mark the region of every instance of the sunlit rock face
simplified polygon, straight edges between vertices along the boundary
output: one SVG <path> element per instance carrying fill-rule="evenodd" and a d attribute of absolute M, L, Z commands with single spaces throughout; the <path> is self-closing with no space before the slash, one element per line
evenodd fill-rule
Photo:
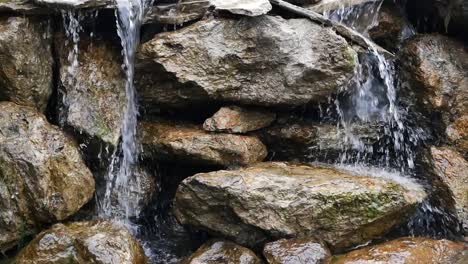
<path fill-rule="evenodd" d="M 431 147 L 431 154 L 433 163 L 437 174 L 449 188 L 454 199 L 458 217 L 463 225 L 465 236 L 468 236 L 468 161 L 458 152 L 452 148 L 448 147 Z"/>
<path fill-rule="evenodd" d="M 328 264 L 331 260 L 331 254 L 327 247 L 321 242 L 315 239 L 301 238 L 303 239 L 284 239 L 272 242 L 266 244 L 263 250 L 263 254 L 268 264 Z"/>
<path fill-rule="evenodd" d="M 38 18 L 14 17 L 1 16 L 0 21 L 0 101 L 12 101 L 19 104 L 36 107 L 39 111 L 44 112 L 47 106 L 49 98 L 53 90 L 53 60 L 51 47 L 52 45 L 52 25 L 50 20 Z"/>
<path fill-rule="evenodd" d="M 186 179 L 179 185 L 176 195 L 175 204 L 176 215 L 181 223 L 203 229 L 215 235 L 223 236 L 245 245 L 261 245 L 266 239 L 313 235 L 321 238 L 334 249 L 339 249 L 360 244 L 385 233 L 392 227 L 404 221 L 407 215 L 425 197 L 425 193 L 419 187 L 415 188 L 401 185 L 389 179 L 353 175 L 352 173 L 326 167 L 293 165 L 284 163 L 260 163 L 246 169 L 200 173 Z"/>
<path fill-rule="evenodd" d="M 141 142 L 143 150 L 142 155 L 146 158 L 157 160 L 173 161 L 196 164 L 226 166 L 239 166 L 251 164 L 262 161 L 267 156 L 267 150 L 260 140 L 252 136 L 237 135 L 220 133 L 210 133 L 204 130 L 199 126 L 188 124 L 180 124 L 168 121 L 159 120 L 155 122 L 142 122 L 139 127 L 139 141 Z"/>
<path fill-rule="evenodd" d="M 209 2 L 214 6 L 216 10 L 225 11 L 229 12 L 233 14 L 249 16 L 257 16 L 264 15 L 269 12 L 272 8 L 272 6 L 268 0 L 212 0 Z"/>
<path fill-rule="evenodd" d="M 84 163 L 75 144 L 56 127 L 49 124 L 43 115 L 38 113 L 32 108 L 4 102 L 0 104 L 0 246 L 0 250 L 4 250 L 13 246 L 21 239 L 38 231 L 42 225 L 66 219 L 76 212 L 91 199 L 94 193 L 94 178 Z"/>
<path fill-rule="evenodd" d="M 91 263 L 112 264 L 117 263 L 140 264 L 148 263 L 143 251 L 141 247 L 126 228 L 115 223 L 104 221 L 92 221 L 88 222 L 74 222 L 67 224 L 56 224 L 46 231 L 42 232 L 21 251 L 17 258 L 15 263 L 24 264 L 76 263 L 83 264 Z"/>
<path fill-rule="evenodd" d="M 368 263 L 391 264 L 400 264 L 423 263 L 431 264 L 454 263 L 465 263 L 462 259 L 466 260 L 463 255 L 467 248 L 463 242 L 455 242 L 447 240 L 435 240 L 427 238 L 410 238 L 408 237 L 395 240 L 353 251 L 341 256 L 336 257 L 333 263 L 340 264 Z"/>
<path fill-rule="evenodd" d="M 259 264 L 263 263 L 255 254 L 254 252 L 247 248 L 237 245 L 233 242 L 220 240 L 213 240 L 215 241 L 210 241 L 201 246 L 201 247 L 188 258 L 182 261 L 181 264 L 187 264 L 210 263 L 228 263 L 251 264 Z"/>
<path fill-rule="evenodd" d="M 201 21 L 178 31 L 159 34 L 154 38 L 141 46 L 137 58 L 137 81 L 143 105 L 180 105 L 213 100 L 230 101 L 244 104 L 273 105 L 300 105 L 325 99 L 347 83 L 353 75 L 357 62 L 357 54 L 346 41 L 329 28 L 325 28 L 306 19 L 293 19 L 287 20 L 274 16 L 261 16 L 252 18 L 243 17 L 238 20 L 226 19 L 210 19 Z"/>
<path fill-rule="evenodd" d="M 60 84 L 59 89 L 61 97 L 58 102 L 59 110 L 59 120 L 62 125 L 72 128 L 76 134 L 82 134 L 87 137 L 96 138 L 100 141 L 114 147 L 118 145 L 123 116 L 123 110 L 126 101 L 125 94 L 125 78 L 121 67 L 122 59 L 118 48 L 113 46 L 106 42 L 92 43 L 85 41 L 79 46 L 77 66 L 73 66 L 74 61 L 69 61 L 69 53 L 72 48 L 70 44 L 66 45 L 64 37 L 57 36 L 56 41 L 56 46 L 65 48 L 58 49 L 60 61 Z"/>

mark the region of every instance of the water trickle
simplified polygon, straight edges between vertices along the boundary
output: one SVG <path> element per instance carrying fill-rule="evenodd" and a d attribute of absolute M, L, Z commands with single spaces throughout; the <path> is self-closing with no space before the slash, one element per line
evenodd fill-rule
<path fill-rule="evenodd" d="M 134 63 L 136 50 L 139 43 L 140 35 L 140 29 L 145 13 L 146 7 L 151 5 L 152 1 L 142 0 L 116 0 L 117 6 L 116 12 L 117 22 L 117 30 L 121 41 L 123 52 L 123 67 L 126 77 L 125 89 L 126 93 L 126 104 L 124 109 L 121 130 L 121 146 L 117 149 L 113 155 L 106 181 L 106 191 L 99 204 L 101 217 L 124 221 L 131 228 L 136 226 L 131 225 L 130 217 L 138 217 L 140 213 L 140 208 L 132 201 L 137 198 L 138 194 L 142 184 L 136 174 L 136 170 L 138 157 L 138 149 L 136 139 L 136 134 L 138 111 L 135 88 L 133 83 L 134 75 Z"/>

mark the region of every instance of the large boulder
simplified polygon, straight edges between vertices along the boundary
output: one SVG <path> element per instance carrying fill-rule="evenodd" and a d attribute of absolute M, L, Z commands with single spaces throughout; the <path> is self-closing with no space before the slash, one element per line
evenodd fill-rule
<path fill-rule="evenodd" d="M 77 211 L 93 197 L 94 191 L 94 181 L 93 176 L 82 160 L 76 145 L 57 128 L 47 123 L 46 118 L 31 108 L 17 105 L 13 103 L 5 102 L 0 104 L 0 252 L 16 244 L 18 240 L 36 232 L 42 225 L 66 219 Z"/>
<path fill-rule="evenodd" d="M 375 263 L 384 264 L 410 264 L 417 263 L 426 264 L 465 263 L 463 262 L 456 262 L 463 258 L 463 252 L 468 249 L 464 243 L 445 240 L 435 240 L 427 238 L 418 238 L 402 238 L 377 245 L 368 247 L 350 252 L 342 256 L 335 257 L 333 264 Z"/>
<path fill-rule="evenodd" d="M 0 12 L 10 13 L 29 14 L 27 15 L 34 14 L 50 14 L 51 10 L 32 4 L 29 0 L 2 0 L 4 1 L 0 1 Z"/>
<path fill-rule="evenodd" d="M 221 107 L 215 114 L 204 122 L 203 127 L 205 130 L 215 132 L 242 133 L 244 133 L 257 130 L 268 126 L 275 120 L 276 116 L 275 114 L 271 112 L 253 109 L 246 108 L 235 106 Z"/>
<path fill-rule="evenodd" d="M 269 264 L 328 264 L 331 260 L 331 254 L 327 247 L 323 243 L 313 239 L 307 239 L 304 238 L 300 239 L 284 239 L 272 242 L 266 244 L 263 250 L 263 254 Z"/>
<path fill-rule="evenodd" d="M 207 132 L 198 126 L 187 124 L 177 124 L 166 121 L 161 120 L 154 122 L 144 122 L 140 124 L 139 131 L 139 140 L 142 144 L 144 156 L 153 159 L 195 163 L 209 165 L 229 166 L 246 165 L 262 161 L 266 157 L 267 153 L 266 148 L 257 137 L 239 135 L 212 133 Z"/>
<path fill-rule="evenodd" d="M 357 54 L 346 41 L 329 28 L 325 28 L 306 19 L 293 19 L 287 20 L 274 16 L 262 16 L 258 17 L 243 17 L 238 20 L 217 18 L 200 21 L 190 26 L 177 31 L 159 34 L 141 46 L 137 56 L 137 81 L 143 104 L 152 104 L 158 106 L 187 105 L 212 100 L 231 101 L 245 104 L 274 105 L 302 105 L 312 101 L 319 101 L 325 99 L 347 83 L 354 74 L 357 63 Z"/>
<path fill-rule="evenodd" d="M 294 165 L 283 163 L 260 163 L 248 168 L 230 171 L 219 171 L 197 174 L 184 180 L 178 187 L 174 204 L 176 216 L 181 223 L 203 229 L 215 235 L 221 235 L 244 245 L 258 246 L 268 239 L 313 235 L 323 240 L 336 250 L 363 243 L 384 234 L 392 227 L 405 221 L 407 215 L 426 195 L 419 185 L 413 184 L 403 185 L 389 179 L 353 175 L 352 173 L 328 167 Z"/>
<path fill-rule="evenodd" d="M 59 99 L 59 120 L 61 124 L 67 127 L 71 127 L 77 134 L 83 134 L 91 138 L 96 138 L 101 142 L 113 146 L 118 144 L 123 117 L 122 113 L 126 103 L 125 86 L 125 78 L 121 67 L 122 61 L 120 53 L 120 48 L 114 47 L 105 42 L 95 42 L 91 43 L 83 41 L 78 52 L 78 63 L 76 67 L 71 65 L 68 58 L 71 47 L 66 45 L 63 38 L 57 37 L 57 47 L 59 47 L 60 59 L 59 93 L 63 98 Z"/>
<path fill-rule="evenodd" d="M 141 264 L 148 263 L 147 259 L 142 248 L 126 228 L 117 224 L 106 221 L 92 221 L 88 222 L 74 222 L 67 224 L 57 224 L 48 230 L 41 233 L 22 250 L 17 257 L 15 263 L 20 264 L 48 264 L 69 263 L 86 264 L 90 263 L 107 264 L 123 263 L 128 264 Z"/>
<path fill-rule="evenodd" d="M 51 21 L 46 19 L 19 17 L 9 17 L 3 16 L 0 20 L 0 101 L 12 101 L 19 104 L 36 107 L 40 111 L 45 111 L 50 96 L 53 90 L 53 58 L 51 49 L 52 43 L 52 28 Z"/>
<path fill-rule="evenodd" d="M 465 234 L 468 235 L 468 161 L 459 153 L 455 150 L 449 147 L 431 147 L 432 162 L 434 165 L 436 173 L 449 188 L 455 201 L 455 206 L 459 220 L 462 222 Z"/>
<path fill-rule="evenodd" d="M 204 244 L 194 253 L 188 258 L 182 261 L 181 264 L 199 264 L 203 263 L 218 264 L 228 263 L 251 264 L 259 264 L 263 263 L 250 249 L 237 245 L 233 242 L 220 240 L 214 240 Z"/>
<path fill-rule="evenodd" d="M 466 145 L 467 140 L 466 135 L 467 128 L 463 118 L 468 111 L 468 53 L 462 43 L 444 36 L 436 34 L 420 35 L 405 44 L 401 58 L 401 60 L 410 79 L 415 88 L 415 95 L 424 106 L 430 111 L 438 111 L 443 117 L 444 125 L 451 128 L 447 130 L 448 136 L 462 151 L 467 152 Z"/>

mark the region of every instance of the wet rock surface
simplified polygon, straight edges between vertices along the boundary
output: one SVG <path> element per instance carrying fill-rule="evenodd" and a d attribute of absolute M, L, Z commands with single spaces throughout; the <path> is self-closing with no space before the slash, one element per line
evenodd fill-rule
<path fill-rule="evenodd" d="M 353 251 L 342 256 L 337 256 L 333 263 L 336 264 L 373 263 L 386 264 L 399 264 L 424 263 L 430 264 L 457 263 L 463 256 L 463 252 L 467 250 L 466 244 L 459 242 L 455 242 L 447 240 L 435 240 L 427 238 L 400 238 L 395 240 Z"/>
<path fill-rule="evenodd" d="M 52 13 L 52 11 L 42 7 L 34 5 L 28 0 L 5 0 L 0 2 L 0 12 L 13 13 L 28 14 L 47 14 Z"/>
<path fill-rule="evenodd" d="M 96 138 L 100 141 L 114 147 L 118 144 L 123 117 L 122 112 L 126 102 L 125 93 L 125 78 L 121 67 L 122 59 L 117 48 L 105 42 L 95 43 L 85 43 L 80 46 L 78 58 L 78 65 L 74 68 L 68 58 L 71 47 L 67 45 L 67 49 L 60 48 L 60 85 L 59 89 L 62 97 L 59 101 L 59 122 L 65 126 L 70 127 L 74 130 L 76 134 L 84 134 L 88 137 L 92 138 Z M 58 47 L 66 46 L 62 37 L 57 37 L 56 43 Z"/>
<path fill-rule="evenodd" d="M 250 249 L 237 245 L 232 242 L 220 240 L 214 240 L 207 243 L 203 245 L 194 253 L 187 259 L 183 260 L 180 264 L 191 264 L 206 263 L 215 264 L 228 263 L 251 264 L 259 264 L 263 263 Z"/>
<path fill-rule="evenodd" d="M 0 108 L 0 250 L 8 249 L 14 245 L 20 240 L 36 232 L 44 224 L 64 220 L 72 215 L 91 199 L 94 193 L 94 178 L 84 163 L 78 151 L 77 146 L 56 127 L 50 125 L 44 117 L 31 108 L 17 105 L 13 103 L 2 102 Z"/>
<path fill-rule="evenodd" d="M 175 208 L 176 216 L 181 223 L 203 229 L 215 235 L 221 235 L 244 245 L 257 245 L 263 243 L 266 239 L 302 236 L 310 234 L 322 239 L 335 249 L 345 248 L 353 245 L 357 245 L 387 232 L 389 228 L 404 221 L 405 217 L 425 196 L 424 192 L 416 187 L 410 190 L 391 180 L 361 176 L 355 176 L 349 173 L 332 168 L 313 166 L 302 166 L 283 163 L 260 163 L 249 168 L 230 171 L 220 171 L 197 174 L 184 180 L 178 187 L 175 200 Z"/>
<path fill-rule="evenodd" d="M 221 107 L 215 114 L 204 122 L 203 127 L 205 130 L 215 132 L 242 133 L 253 131 L 269 126 L 275 119 L 276 115 L 273 113 L 266 111 L 252 109 L 235 106 Z"/>
<path fill-rule="evenodd" d="M 125 227 L 119 226 L 111 222 L 103 221 L 92 221 L 88 222 L 74 222 L 67 224 L 57 224 L 48 230 L 41 233 L 22 250 L 15 261 L 19 264 L 28 264 L 73 263 L 86 264 L 90 263 L 109 264 L 119 263 L 138 264 L 148 263 L 142 248 Z"/>
<path fill-rule="evenodd" d="M 56 9 L 74 9 L 95 8 L 112 8 L 116 5 L 115 4 L 112 0 L 31 0 L 38 5 L 41 5 Z"/>
<path fill-rule="evenodd" d="M 143 122 L 139 128 L 139 138 L 143 148 L 143 154 L 152 158 L 165 160 L 169 159 L 184 162 L 212 165 L 228 166 L 233 165 L 246 165 L 262 161 L 266 157 L 267 153 L 266 148 L 257 137 L 230 134 L 210 133 L 205 131 L 199 126 L 187 124 L 178 124 L 161 120 L 154 122 Z"/>
<path fill-rule="evenodd" d="M 238 20 L 226 19 L 208 19 L 177 31 L 159 34 L 153 39 L 143 44 L 139 50 L 137 67 L 139 71 L 137 81 L 143 101 L 161 105 L 172 104 L 176 105 L 213 100 L 229 101 L 247 104 L 272 105 L 299 105 L 322 100 L 334 93 L 352 77 L 356 64 L 356 53 L 345 40 L 328 28 L 324 28 L 306 19 L 294 19 L 286 20 L 279 17 L 267 16 L 250 18 L 244 17 Z M 154 85 L 162 80 L 163 85 Z"/>
<path fill-rule="evenodd" d="M 438 175 L 450 189 L 455 202 L 455 206 L 457 210 L 458 218 L 463 223 L 464 233 L 468 235 L 468 162 L 462 155 L 452 148 L 448 147 L 431 147 L 431 153 L 435 170 Z"/>
<path fill-rule="evenodd" d="M 314 239 L 284 239 L 266 244 L 263 250 L 263 254 L 269 264 L 326 264 L 331 262 L 331 254 L 327 247 L 322 243 Z"/>
<path fill-rule="evenodd" d="M 206 0 L 182 0 L 174 4 L 162 4 L 154 6 L 149 10 L 145 17 L 144 22 L 145 24 L 154 23 L 159 23 L 168 24 L 179 25 L 199 19 L 203 18 L 211 5 L 210 1 Z"/>
<path fill-rule="evenodd" d="M 45 111 L 50 96 L 53 90 L 52 76 L 53 64 L 51 47 L 52 43 L 52 27 L 51 22 L 47 19 L 19 17 L 8 17 L 2 16 L 0 20 L 0 101 L 12 101 L 19 104 L 35 107 L 41 111 Z"/>

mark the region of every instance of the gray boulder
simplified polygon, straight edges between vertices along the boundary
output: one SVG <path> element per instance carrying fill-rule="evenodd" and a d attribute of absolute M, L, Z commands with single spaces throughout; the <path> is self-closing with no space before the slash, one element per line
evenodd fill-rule
<path fill-rule="evenodd" d="M 406 217 L 426 196 L 420 185 L 412 184 L 401 184 L 389 179 L 354 175 L 350 172 L 319 166 L 302 166 L 283 163 L 260 163 L 248 168 L 230 171 L 219 171 L 197 174 L 184 180 L 179 186 L 176 195 L 174 207 L 176 216 L 181 223 L 205 230 L 214 235 L 222 236 L 244 245 L 259 245 L 269 239 L 312 235 L 326 242 L 333 249 L 337 250 L 361 244 L 384 234 L 392 227 L 405 221 Z"/>
<path fill-rule="evenodd" d="M 303 239 L 284 239 L 272 242 L 266 244 L 263 250 L 263 254 L 269 264 L 328 264 L 331 260 L 331 254 L 327 247 L 321 242 L 315 239 L 301 238 Z"/>
<path fill-rule="evenodd" d="M 214 115 L 206 120 L 203 125 L 203 128 L 208 131 L 217 132 L 240 133 L 244 133 L 257 130 L 268 126 L 275 120 L 276 116 L 274 113 L 263 110 L 250 109 L 236 106 L 221 107 Z"/>
<path fill-rule="evenodd" d="M 285 19 L 273 16 L 261 16 L 259 17 L 244 17 L 238 20 L 220 18 L 204 20 L 177 31 L 158 34 L 155 38 L 141 45 L 137 58 L 137 81 L 143 105 L 169 106 L 173 105 L 182 106 L 214 100 L 235 102 L 244 104 L 271 105 L 300 105 L 323 100 L 345 85 L 353 75 L 357 62 L 357 54 L 346 41 L 329 28 L 325 28 L 306 19 Z"/>
<path fill-rule="evenodd" d="M 181 264 L 193 264 L 208 263 L 213 264 L 220 263 L 228 263 L 251 264 L 259 264 L 263 263 L 250 249 L 237 245 L 233 242 L 220 240 L 215 240 L 207 242 L 203 245 L 195 252 L 188 258 L 182 261 Z"/>

